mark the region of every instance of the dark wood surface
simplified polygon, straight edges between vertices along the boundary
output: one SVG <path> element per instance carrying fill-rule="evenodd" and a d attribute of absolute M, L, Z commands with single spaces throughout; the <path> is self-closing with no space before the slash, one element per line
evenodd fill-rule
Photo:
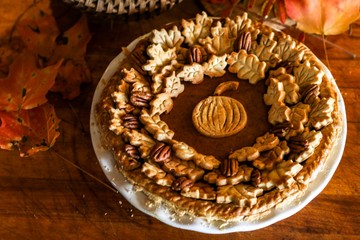
<path fill-rule="evenodd" d="M 335 47 L 328 45 L 330 67 L 345 100 L 347 113 L 348 133 L 345 151 L 339 166 L 330 182 L 322 192 L 302 210 L 293 216 L 260 230 L 218 235 L 211 235 L 178 229 L 168 226 L 136 209 L 120 195 L 109 188 L 109 183 L 102 171 L 93 150 L 90 137 L 89 118 L 93 93 L 102 74 L 111 60 L 127 45 L 137 37 L 169 22 L 191 17 L 203 10 L 197 1 L 185 0 L 169 11 L 161 14 L 139 19 L 111 19 L 89 15 L 89 23 L 93 37 L 89 44 L 86 58 L 92 73 L 92 83 L 84 86 L 79 97 L 71 101 L 65 101 L 55 97 L 50 100 L 56 105 L 57 114 L 61 120 L 61 134 L 53 149 L 27 158 L 20 158 L 17 152 L 0 150 L 0 239 L 181 239 L 341 239 L 360 239 L 360 106 L 360 26 L 355 24 L 351 37 L 348 33 L 328 39 L 359 56 L 353 60 L 349 55 Z M 306 42 L 321 59 L 325 61 L 321 41 L 308 36 Z M 68 20 L 78 15 L 69 9 L 58 14 L 60 20 Z"/>

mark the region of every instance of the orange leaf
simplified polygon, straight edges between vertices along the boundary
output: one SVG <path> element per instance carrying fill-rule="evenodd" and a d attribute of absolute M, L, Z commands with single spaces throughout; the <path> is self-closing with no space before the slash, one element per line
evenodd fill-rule
<path fill-rule="evenodd" d="M 80 60 L 84 61 L 87 45 L 91 38 L 91 35 L 89 31 L 86 16 L 84 15 L 69 29 L 63 33 L 58 29 L 56 21 L 54 17 L 45 13 L 41 10 L 35 8 L 31 10 L 38 14 L 29 15 L 32 17 L 24 18 L 17 26 L 17 31 L 20 36 L 25 42 L 29 50 L 37 54 L 39 54 L 43 57 L 48 59 L 50 63 L 57 62 L 60 58 Z"/>
<path fill-rule="evenodd" d="M 55 18 L 51 15 L 45 12 L 45 10 L 43 7 L 36 4 L 34 7 L 30 8 L 22 18 L 22 19 L 16 26 L 16 31 L 19 35 L 26 45 L 28 50 L 37 55 L 50 62 L 50 64 L 58 61 L 60 59 L 51 59 L 54 53 L 54 46 L 56 39 L 60 34 Z"/>
<path fill-rule="evenodd" d="M 84 56 L 85 57 L 87 45 L 91 38 L 86 17 L 84 14 L 70 29 L 64 32 L 59 31 L 55 18 L 51 15 L 44 12 L 44 8 L 38 6 L 29 10 L 30 13 L 26 14 L 19 23 L 16 29 L 21 38 L 25 41 L 27 48 L 35 54 L 40 56 L 46 65 L 55 63 L 61 59 L 75 63 L 77 71 L 69 74 L 60 74 L 56 80 L 56 85 L 51 91 L 61 92 L 64 98 L 72 99 L 80 94 L 80 85 L 84 82 L 89 81 L 90 77 L 90 72 L 85 62 Z M 75 74 L 80 74 L 80 77 L 74 77 Z M 63 66 L 68 69 L 68 66 Z"/>
<path fill-rule="evenodd" d="M 342 33 L 348 29 L 350 24 L 360 18 L 360 0 L 285 0 L 286 11 L 289 17 L 297 22 L 297 27 L 304 32 L 311 33 L 329 35 L 334 35 Z"/>
<path fill-rule="evenodd" d="M 23 53 L 16 57 L 16 58 L 10 66 L 9 71 L 9 75 L 5 78 L 0 79 L 0 110 L 11 111 L 17 111 L 23 109 L 30 109 L 38 106 L 46 102 L 47 102 L 46 95 L 49 90 L 54 84 L 56 75 L 62 61 L 59 61 L 56 65 L 52 65 L 42 69 L 39 69 L 36 64 L 36 57 L 31 54 Z"/>
<path fill-rule="evenodd" d="M 72 27 L 62 34 L 58 36 L 55 47 L 54 52 L 54 58 L 56 59 L 60 58 L 71 59 L 78 61 L 84 61 L 84 57 L 87 49 L 87 45 L 91 38 L 91 35 L 89 31 L 88 26 L 86 15 L 82 15 L 82 16 Z"/>
<path fill-rule="evenodd" d="M 255 0 L 248 0 L 247 8 L 248 10 L 252 8 L 255 2 Z"/>
<path fill-rule="evenodd" d="M 64 64 L 60 67 L 56 81 L 54 86 L 49 90 L 56 92 L 61 92 L 63 98 L 68 99 L 72 99 L 76 97 L 80 94 L 80 84 L 87 81 L 90 77 L 90 72 L 85 64 L 86 63 L 77 63 L 73 61 L 69 60 L 64 62 Z"/>
<path fill-rule="evenodd" d="M 279 19 L 281 22 L 281 23 L 285 24 L 285 23 L 287 16 L 284 0 L 277 0 L 276 9 L 276 15 Z"/>
<path fill-rule="evenodd" d="M 272 9 L 276 1 L 277 0 L 268 0 L 265 4 L 263 11 L 263 17 L 267 17 L 270 12 Z"/>
<path fill-rule="evenodd" d="M 21 124 L 18 118 L 17 117 L 17 112 L 12 112 L 0 111 L 0 147 L 1 149 L 12 150 L 16 147 L 16 143 L 21 141 L 23 134 L 23 132 L 22 127 L 19 127 Z"/>
<path fill-rule="evenodd" d="M 80 94 L 80 88 L 81 84 L 90 80 L 90 71 L 86 64 L 84 59 L 86 52 L 87 45 L 91 38 L 91 35 L 89 31 L 86 17 L 83 15 L 76 24 L 60 36 L 58 38 L 57 44 L 54 53 L 54 58 L 56 59 L 62 57 L 64 57 L 66 60 L 63 65 L 60 69 L 55 85 L 50 91 L 61 92 L 65 99 L 72 99 L 76 97 Z"/>
<path fill-rule="evenodd" d="M 57 117 L 54 108 L 51 104 L 47 103 L 30 110 L 22 110 L 18 112 L 12 112 L 0 111 L 0 148 L 8 150 L 12 150 L 16 148 L 20 151 L 20 156 L 22 157 L 31 155 L 40 151 L 45 151 L 52 147 L 60 133 L 59 132 L 59 123 L 60 121 Z"/>

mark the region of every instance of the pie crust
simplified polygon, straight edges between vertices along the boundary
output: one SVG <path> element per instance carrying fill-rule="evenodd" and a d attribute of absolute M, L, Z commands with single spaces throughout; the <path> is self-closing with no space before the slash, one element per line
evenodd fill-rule
<path fill-rule="evenodd" d="M 112 151 L 120 173 L 132 184 L 151 198 L 180 214 L 185 214 L 206 219 L 230 222 L 261 218 L 271 209 L 301 196 L 325 163 L 341 129 L 341 116 L 336 103 L 338 99 L 334 86 L 324 72 L 323 66 L 310 50 L 289 36 L 249 19 L 246 14 L 230 19 L 217 19 L 209 17 L 203 12 L 191 20 L 183 20 L 178 24 L 172 24 L 160 30 L 155 30 L 139 43 L 133 51 L 127 53 L 127 59 L 120 63 L 120 68 L 107 84 L 96 107 L 96 120 L 101 132 L 101 140 L 104 148 Z M 195 116 L 201 99 L 221 99 L 203 113 L 201 130 Z M 264 89 L 261 95 L 251 96 L 244 100 L 239 100 L 246 91 L 241 88 L 245 83 L 255 90 Z M 261 97 L 264 108 L 249 111 L 247 106 Z M 262 134 L 253 136 L 250 125 L 253 121 Z M 224 144 L 208 146 L 207 138 L 214 138 Z M 178 135 L 186 140 L 195 137 L 196 147 L 178 139 Z M 190 119 L 183 124 L 171 124 L 175 118 L 180 118 Z M 266 121 L 252 117 L 264 113 L 267 117 Z M 203 90 L 205 96 L 198 96 L 194 102 L 190 96 L 199 94 Z M 216 154 L 206 154 L 206 148 L 211 148 Z M 215 89 L 206 89 L 215 84 Z M 218 150 L 226 153 L 217 155 Z"/>

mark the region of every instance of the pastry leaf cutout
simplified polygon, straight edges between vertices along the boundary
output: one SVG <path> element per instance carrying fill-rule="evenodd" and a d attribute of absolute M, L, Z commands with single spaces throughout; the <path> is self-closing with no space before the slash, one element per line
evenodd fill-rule
<path fill-rule="evenodd" d="M 238 78 L 241 79 L 248 79 L 251 84 L 255 84 L 256 83 L 262 79 L 265 78 L 265 71 L 266 65 L 265 63 L 260 61 L 256 55 L 252 54 L 247 54 L 245 50 L 242 50 L 238 52 L 232 52 L 230 56 L 228 57 L 227 62 L 230 66 L 228 68 L 230 72 L 235 73 L 236 73 Z"/>
<path fill-rule="evenodd" d="M 190 46 L 197 44 L 199 39 L 204 38 L 209 35 L 211 26 L 213 21 L 213 19 L 208 17 L 206 13 L 207 12 L 202 12 L 202 14 L 198 14 L 196 15 L 195 24 L 193 20 L 189 21 L 183 19 L 181 23 L 183 27 L 184 28 L 182 32 L 183 36 L 185 36 L 185 43 L 186 43 Z"/>

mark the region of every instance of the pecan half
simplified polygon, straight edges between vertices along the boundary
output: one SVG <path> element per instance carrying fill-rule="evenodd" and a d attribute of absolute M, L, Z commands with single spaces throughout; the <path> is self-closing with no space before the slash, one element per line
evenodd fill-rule
<path fill-rule="evenodd" d="M 288 122 L 281 123 L 274 126 L 270 131 L 272 133 L 276 136 L 279 137 L 285 137 L 289 132 L 293 126 L 293 124 L 292 123 L 287 121 Z"/>
<path fill-rule="evenodd" d="M 141 126 L 141 124 L 138 118 L 132 114 L 125 114 L 125 115 L 121 117 L 121 118 L 123 122 L 123 126 L 130 129 L 139 129 Z"/>
<path fill-rule="evenodd" d="M 286 72 L 286 73 L 291 74 L 293 73 L 293 68 L 294 68 L 291 62 L 287 61 L 281 61 L 281 62 L 277 64 L 275 68 L 278 69 L 276 68 L 281 68 L 281 67 L 285 68 Z"/>
<path fill-rule="evenodd" d="M 242 49 L 248 52 L 251 50 L 251 41 L 252 41 L 251 37 L 251 33 L 249 32 L 242 32 L 238 38 L 237 41 L 237 50 L 240 51 Z"/>
<path fill-rule="evenodd" d="M 261 182 L 261 173 L 258 169 L 254 169 L 251 174 L 251 180 L 252 184 L 256 187 L 258 187 Z"/>
<path fill-rule="evenodd" d="M 315 84 L 311 84 L 307 86 L 302 90 L 301 95 L 302 102 L 306 104 L 312 104 L 316 99 L 320 93 L 320 89 L 319 85 Z"/>
<path fill-rule="evenodd" d="M 195 45 L 191 47 L 190 48 L 188 54 L 188 62 L 191 64 L 195 62 L 196 63 L 201 63 L 203 60 L 203 51 L 202 47 Z"/>
<path fill-rule="evenodd" d="M 132 92 L 130 97 L 130 101 L 134 106 L 139 107 L 149 107 L 149 104 L 153 97 L 152 93 L 137 91 L 133 91 L 135 92 Z"/>
<path fill-rule="evenodd" d="M 189 179 L 186 177 L 181 177 L 179 178 L 174 181 L 173 181 L 172 185 L 172 189 L 175 191 L 180 191 L 184 189 L 185 188 L 191 188 L 194 184 L 193 180 Z"/>
<path fill-rule="evenodd" d="M 304 151 L 308 149 L 309 145 L 309 141 L 300 136 L 294 136 L 296 137 L 291 137 L 288 142 L 288 146 L 290 149 L 292 154 L 293 153 L 299 153 Z"/>
<path fill-rule="evenodd" d="M 126 154 L 132 158 L 136 159 L 136 160 L 140 159 L 140 154 L 136 147 L 132 145 L 128 144 L 125 144 L 125 147 L 124 147 Z"/>
<path fill-rule="evenodd" d="M 171 147 L 165 143 L 159 142 L 153 147 L 150 153 L 150 157 L 156 162 L 166 162 L 170 160 L 171 152 Z"/>
<path fill-rule="evenodd" d="M 220 168 L 221 174 L 227 177 L 231 177 L 236 175 L 238 172 L 239 168 L 238 161 L 235 159 L 226 159 L 221 163 Z"/>
<path fill-rule="evenodd" d="M 138 160 L 133 157 L 129 156 L 126 152 L 124 154 L 124 149 L 121 147 L 114 147 L 113 152 L 114 150 L 114 157 L 117 162 L 118 163 L 120 168 L 127 170 L 132 170 L 138 168 L 141 164 Z"/>

